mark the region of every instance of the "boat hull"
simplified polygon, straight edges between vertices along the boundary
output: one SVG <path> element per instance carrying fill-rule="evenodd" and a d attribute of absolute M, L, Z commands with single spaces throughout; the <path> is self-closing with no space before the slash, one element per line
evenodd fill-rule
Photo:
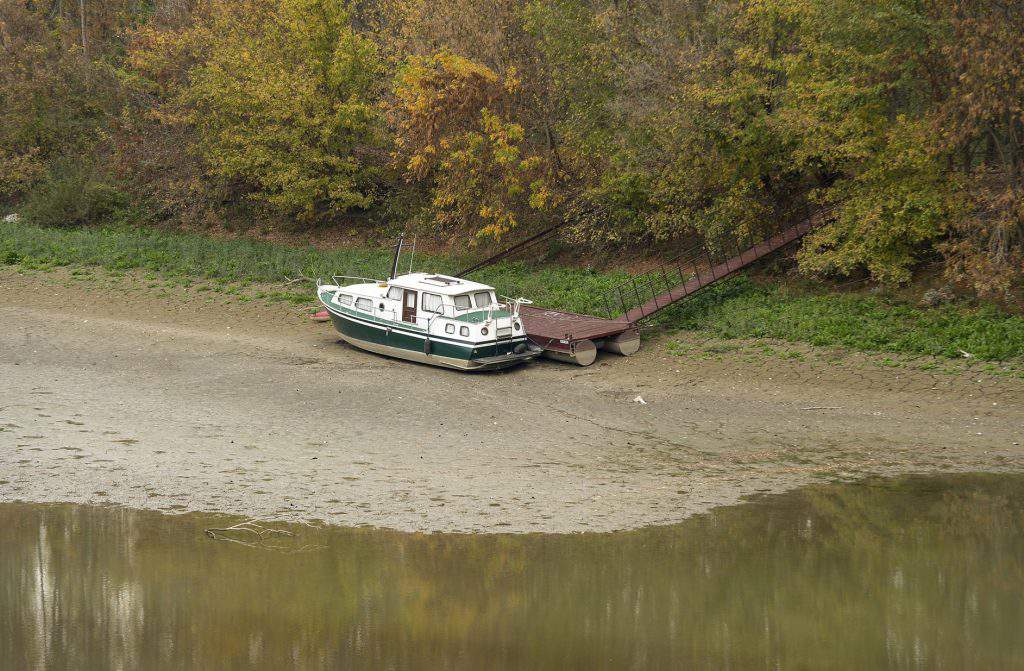
<path fill-rule="evenodd" d="M 462 344 L 421 332 L 414 332 L 340 313 L 329 307 L 328 311 L 334 327 L 347 343 L 370 352 L 436 366 L 467 371 L 482 371 L 506 368 L 528 361 L 538 356 L 542 350 L 529 346 L 525 338 L 474 344 Z"/>

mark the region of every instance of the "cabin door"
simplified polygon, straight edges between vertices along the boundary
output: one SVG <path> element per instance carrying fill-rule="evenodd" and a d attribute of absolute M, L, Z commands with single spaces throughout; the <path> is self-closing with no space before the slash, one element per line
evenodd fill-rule
<path fill-rule="evenodd" d="M 402 317 L 402 321 L 412 323 L 416 323 L 417 312 L 416 308 L 417 302 L 417 292 L 412 290 L 405 289 L 403 297 Z"/>

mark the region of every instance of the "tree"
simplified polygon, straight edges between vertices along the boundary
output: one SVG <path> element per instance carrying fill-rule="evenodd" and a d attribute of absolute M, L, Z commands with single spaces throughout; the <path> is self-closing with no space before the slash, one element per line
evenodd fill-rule
<path fill-rule="evenodd" d="M 1014 0 L 957 0 L 946 5 L 943 17 L 949 24 L 948 38 L 941 49 L 949 72 L 949 93 L 938 110 L 935 131 L 949 157 L 949 165 L 960 177 L 962 199 L 966 205 L 964 215 L 952 222 L 953 236 L 943 250 L 948 254 L 950 275 L 955 279 L 969 281 L 982 294 L 1005 296 L 1024 279 L 1024 9 Z"/>
<path fill-rule="evenodd" d="M 396 106 L 395 111 L 396 143 L 401 150 L 407 179 L 431 184 L 430 214 L 434 225 L 450 230 L 467 230 L 481 237 L 499 238 L 525 221 L 541 216 L 555 206 L 556 198 L 551 188 L 551 170 L 543 158 L 529 151 L 523 127 L 507 118 L 520 84 L 513 69 L 501 77 L 489 68 L 453 54 L 443 52 L 428 58 L 412 57 L 400 72 L 395 89 Z"/>
<path fill-rule="evenodd" d="M 340 0 L 247 0 L 243 2 L 215 2 L 198 26 L 173 34 L 165 51 L 173 55 L 188 54 L 196 60 L 181 83 L 170 78 L 180 119 L 196 132 L 195 150 L 204 160 L 209 176 L 232 191 L 266 207 L 269 211 L 310 221 L 370 207 L 385 156 L 377 97 L 383 68 L 373 42 L 353 31 L 345 3 Z M 166 69 L 167 61 L 155 61 L 143 53 L 137 57 L 156 77 Z M 154 41 L 150 39 L 137 44 L 136 50 Z"/>

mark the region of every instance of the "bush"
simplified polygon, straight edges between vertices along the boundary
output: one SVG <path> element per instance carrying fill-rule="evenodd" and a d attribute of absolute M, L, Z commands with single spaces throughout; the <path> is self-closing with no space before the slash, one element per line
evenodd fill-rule
<path fill-rule="evenodd" d="M 246 196 L 272 213 L 310 222 L 371 207 L 382 168 L 384 141 L 376 95 L 383 65 L 374 42 L 354 30 L 346 3 L 339 0 L 248 0 L 244 2 L 213 2 L 207 30 L 200 30 L 197 48 L 205 54 L 203 60 L 191 69 L 178 99 L 196 136 L 195 149 L 204 160 L 210 175 L 236 196 Z M 138 48 L 144 50 L 149 43 L 143 41 Z M 194 39 L 188 32 L 181 39 Z"/>
<path fill-rule="evenodd" d="M 21 214 L 26 222 L 36 226 L 69 228 L 92 224 L 108 222 L 127 205 L 127 198 L 123 193 L 100 177 L 91 167 L 79 165 L 62 165 L 55 169 L 27 195 Z"/>
<path fill-rule="evenodd" d="M 6 240 L 0 246 L 0 265 L 14 265 L 19 263 L 23 258 L 22 254 L 16 249 L 13 241 Z"/>

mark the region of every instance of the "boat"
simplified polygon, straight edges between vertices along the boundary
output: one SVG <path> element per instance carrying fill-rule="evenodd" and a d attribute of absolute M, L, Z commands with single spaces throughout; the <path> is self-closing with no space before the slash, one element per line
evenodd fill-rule
<path fill-rule="evenodd" d="M 498 300 L 495 289 L 488 285 L 438 273 L 412 272 L 398 276 L 398 267 L 403 241 L 399 238 L 388 280 L 346 276 L 332 276 L 333 285 L 317 283 L 317 296 L 343 340 L 356 347 L 379 354 L 458 370 L 481 371 L 507 368 L 537 358 L 544 350 L 529 342 L 519 312 L 520 306 L 532 303 L 524 298 Z"/>

